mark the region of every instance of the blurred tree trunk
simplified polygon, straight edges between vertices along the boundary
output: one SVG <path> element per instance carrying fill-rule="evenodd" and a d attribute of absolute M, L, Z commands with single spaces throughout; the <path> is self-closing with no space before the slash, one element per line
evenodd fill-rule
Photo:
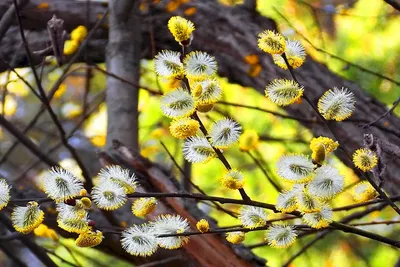
<path fill-rule="evenodd" d="M 139 11 L 139 1 L 127 0 L 114 0 L 109 2 L 109 40 L 106 51 L 106 62 L 107 70 L 128 81 L 134 84 L 139 84 L 140 72 L 141 43 L 142 39 L 140 27 L 141 27 L 141 19 Z M 116 79 L 108 75 L 107 80 L 107 95 L 106 99 L 107 105 L 107 148 L 111 148 L 112 144 L 112 140 L 118 140 L 134 151 L 138 151 L 138 114 L 137 110 L 138 106 L 138 98 L 139 88 L 133 86 Z"/>

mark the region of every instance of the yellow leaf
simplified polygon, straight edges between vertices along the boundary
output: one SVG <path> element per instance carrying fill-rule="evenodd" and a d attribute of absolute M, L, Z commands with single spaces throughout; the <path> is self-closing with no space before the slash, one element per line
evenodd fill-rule
<path fill-rule="evenodd" d="M 106 136 L 102 135 L 95 135 L 97 136 L 92 136 L 90 139 L 90 140 L 95 146 L 99 147 L 103 147 L 105 145 L 106 141 Z"/>

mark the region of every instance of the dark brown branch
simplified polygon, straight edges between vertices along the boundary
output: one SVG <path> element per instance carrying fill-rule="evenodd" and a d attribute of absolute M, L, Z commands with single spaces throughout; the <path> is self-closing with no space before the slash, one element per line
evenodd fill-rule
<path fill-rule="evenodd" d="M 379 203 L 385 202 L 385 200 L 381 199 L 376 199 L 365 202 L 349 205 L 341 207 L 335 208 L 334 207 L 333 211 L 341 211 L 345 210 L 347 211 L 356 208 L 365 206 L 374 204 Z M 400 196 L 393 196 L 395 197 L 391 197 L 391 200 L 395 202 L 400 200 Z"/>
<path fill-rule="evenodd" d="M 347 233 L 352 233 L 361 236 L 390 245 L 395 247 L 400 248 L 400 241 L 395 240 L 360 229 L 341 223 L 337 222 L 333 222 L 329 225 L 334 229 L 331 230 L 340 230 Z M 187 232 L 172 234 L 166 234 L 158 235 L 158 237 L 184 236 L 189 236 L 211 234 L 216 234 L 232 232 L 240 231 L 243 232 L 250 232 L 263 230 L 267 230 L 271 225 L 266 225 L 267 226 L 252 228 L 253 229 L 241 227 L 242 228 L 225 229 L 221 229 L 211 230 L 207 232 L 203 233 L 199 232 Z M 309 227 L 302 225 L 295 225 L 294 228 L 297 229 L 313 229 Z M 120 232 L 112 232 L 116 234 L 120 234 Z M 323 237 L 323 234 L 319 235 Z M 321 232 L 324 233 L 326 232 Z"/>
<path fill-rule="evenodd" d="M 228 203 L 262 207 L 271 210 L 275 212 L 279 212 L 274 205 L 250 200 L 242 200 L 227 198 L 211 196 L 207 196 L 199 194 L 181 193 L 134 193 L 126 195 L 130 198 L 152 197 L 159 198 L 185 198 L 201 200 L 216 201 L 222 204 Z M 342 222 L 337 222 L 333 221 L 330 225 L 335 229 L 345 232 L 351 233 L 375 240 L 384 243 L 389 244 L 396 247 L 400 247 L 400 241 L 396 241 L 376 234 L 353 227 L 346 225 L 348 219 L 346 220 L 342 220 Z M 37 202 L 40 203 L 51 201 L 51 199 L 46 198 L 42 199 L 36 199 Z M 287 213 L 301 218 L 301 213 L 295 210 L 294 212 Z"/>
<path fill-rule="evenodd" d="M 256 110 L 264 112 L 269 113 L 276 116 L 287 119 L 295 120 L 300 122 L 309 123 L 311 124 L 318 123 L 318 121 L 314 119 L 310 119 L 299 117 L 287 115 L 277 112 L 261 108 L 253 106 L 243 104 L 227 102 L 228 101 L 220 101 L 216 103 L 219 104 L 231 106 L 240 107 Z"/>
<path fill-rule="evenodd" d="M 379 121 L 387 115 L 393 112 L 393 111 L 397 106 L 400 102 L 400 97 L 393 103 L 392 107 L 379 117 L 376 119 L 364 125 L 362 125 L 362 128 L 366 129 L 367 128 L 368 128 L 373 125 Z"/>
<path fill-rule="evenodd" d="M 80 46 L 78 50 L 70 60 L 66 67 L 64 68 L 62 73 L 60 77 L 51 88 L 49 93 L 47 97 L 50 102 L 59 87 L 66 78 L 71 67 L 79 58 L 88 44 L 89 40 L 93 37 L 95 31 L 104 23 L 106 19 L 108 14 L 108 9 L 102 15 L 102 17 L 89 32 L 87 36 L 84 40 Z M 35 115 L 31 121 L 25 128 L 22 132 L 25 134 L 35 125 L 39 118 L 45 111 L 45 106 L 42 104 L 39 110 Z M 4 155 L 0 158 L 0 164 L 2 164 L 7 158 L 15 148 L 19 142 L 14 142 Z"/>

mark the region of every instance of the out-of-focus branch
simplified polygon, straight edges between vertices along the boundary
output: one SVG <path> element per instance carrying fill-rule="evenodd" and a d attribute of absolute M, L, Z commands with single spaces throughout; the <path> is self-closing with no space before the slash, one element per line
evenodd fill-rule
<path fill-rule="evenodd" d="M 45 163 L 50 166 L 56 166 L 59 164 L 51 158 L 40 150 L 40 148 L 24 135 L 24 133 L 19 130 L 10 122 L 2 115 L 0 115 L 0 125 L 1 125 L 20 142 L 33 154 L 39 158 L 39 159 Z"/>
<path fill-rule="evenodd" d="M 66 137 L 65 131 L 62 125 L 50 104 L 50 100 L 48 99 L 45 91 L 43 87 L 33 62 L 32 54 L 28 43 L 26 39 L 17 3 L 17 0 L 14 0 L 14 4 L 21 36 L 26 52 L 32 72 L 36 82 L 40 95 L 39 99 L 47 110 L 52 120 L 59 132 L 60 137 L 62 142 L 71 154 L 77 163 L 82 172 L 82 174 L 85 180 L 87 189 L 91 189 L 93 187 L 93 183 L 90 174 L 88 170 L 81 159 L 81 158 L 73 146 L 68 143 L 68 139 Z"/>
<path fill-rule="evenodd" d="M 84 51 L 89 41 L 93 36 L 95 31 L 104 23 L 108 15 L 108 11 L 107 8 L 103 14 L 102 13 L 102 18 L 96 22 L 95 26 L 90 30 L 87 36 L 80 46 L 78 50 L 70 60 L 67 65 L 64 69 L 60 77 L 54 84 L 51 88 L 47 96 L 48 101 L 51 101 L 53 97 L 62 83 L 73 71 L 69 72 L 69 71 L 73 64 L 77 62 L 78 59 Z M 39 119 L 43 114 L 45 110 L 45 106 L 42 104 L 39 110 L 35 115 L 31 121 L 25 128 L 22 132 L 24 134 L 28 133 L 31 128 L 36 124 Z M 0 159 L 0 164 L 2 164 L 7 158 L 15 148 L 18 144 L 18 142 L 14 142 L 4 155 Z"/>

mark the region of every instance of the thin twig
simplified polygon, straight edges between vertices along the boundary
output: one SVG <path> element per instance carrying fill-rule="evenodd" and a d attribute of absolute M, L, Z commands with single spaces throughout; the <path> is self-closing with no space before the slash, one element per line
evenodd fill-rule
<path fill-rule="evenodd" d="M 138 193 L 128 194 L 127 197 L 130 198 L 137 198 L 146 197 L 165 198 L 169 197 L 178 198 L 185 198 L 201 200 L 214 201 L 218 202 L 222 204 L 238 204 L 250 206 L 256 206 L 271 210 L 275 212 L 279 212 L 274 205 L 266 203 L 256 201 L 248 200 L 242 200 L 222 197 L 208 196 L 200 194 L 180 193 Z M 366 231 L 353 227 L 347 225 L 341 222 L 347 223 L 347 221 L 337 222 L 334 221 L 330 223 L 330 227 L 345 232 L 351 233 L 384 243 L 389 244 L 393 246 L 400 247 L 400 242 Z M 303 216 L 299 211 L 294 211 L 286 214 L 293 215 L 299 217 Z M 48 198 L 44 198 L 40 199 L 34 199 L 39 203 L 47 202 L 52 200 Z M 31 201 L 33 200 L 25 199 L 23 201 Z M 9 202 L 15 202 L 15 200 Z"/>
<path fill-rule="evenodd" d="M 314 119 L 309 119 L 301 117 L 292 116 L 283 114 L 278 112 L 273 111 L 258 107 L 242 104 L 229 102 L 225 101 L 218 101 L 217 104 L 226 105 L 230 106 L 241 107 L 249 109 L 257 110 L 263 112 L 269 113 L 271 114 L 282 118 L 294 120 L 306 123 L 312 123 L 310 124 L 318 123 L 318 121 Z"/>
<path fill-rule="evenodd" d="M 387 225 L 396 224 L 400 223 L 400 220 L 396 220 L 392 221 L 388 220 L 389 221 L 375 221 L 363 223 L 348 224 L 351 226 L 362 226 L 375 225 L 379 225 L 383 224 Z"/>
<path fill-rule="evenodd" d="M 294 26 L 279 10 L 274 7 L 273 6 L 274 11 L 278 13 L 278 15 L 288 23 L 291 28 L 295 30 L 295 32 L 301 36 L 307 43 L 317 51 L 328 55 L 333 58 L 343 62 L 349 65 L 357 68 L 364 72 L 368 73 L 393 83 L 397 85 L 400 85 L 400 81 L 395 80 L 389 77 L 385 76 L 380 73 L 372 71 L 357 64 L 351 62 L 333 54 L 326 51 L 320 48 L 316 47 L 313 43 L 294 27 Z"/>
<path fill-rule="evenodd" d="M 97 110 L 101 103 L 103 103 L 105 99 L 105 93 L 101 91 L 95 98 L 92 102 L 97 102 L 89 112 L 75 125 L 67 135 L 67 139 L 73 136 L 74 134 L 89 117 Z M 37 160 L 30 165 L 16 178 L 14 180 L 16 183 L 26 175 L 26 173 L 36 166 L 41 163 L 41 160 Z M 59 142 L 53 146 L 48 150 L 46 152 L 47 155 L 51 155 L 51 154 L 62 146 L 62 142 Z"/>
<path fill-rule="evenodd" d="M 366 201 L 368 202 L 358 203 L 354 204 L 340 207 L 336 208 L 333 209 L 334 213 L 336 211 L 341 211 L 345 210 L 347 211 L 352 209 L 361 207 L 378 203 L 385 202 L 385 200 L 383 199 L 373 199 L 375 200 Z M 394 196 L 390 198 L 393 201 L 398 201 L 400 200 L 400 196 Z"/>
<path fill-rule="evenodd" d="M 160 140 L 160 144 L 162 145 L 164 149 L 167 153 L 169 157 L 172 161 L 176 167 L 181 173 L 183 175 L 184 179 L 186 179 L 184 170 L 182 169 L 176 161 L 174 157 L 164 143 Z M 212 201 L 212 203 L 218 211 L 219 210 L 220 210 L 235 218 L 237 218 L 237 216 L 231 211 L 224 208 L 214 201 Z M 189 183 L 202 194 L 205 195 L 207 195 L 199 186 L 194 183 L 189 179 L 188 178 Z"/>
<path fill-rule="evenodd" d="M 314 244 L 321 239 L 331 232 L 331 231 L 327 230 L 323 232 L 321 232 L 312 240 L 308 243 L 300 250 L 289 259 L 283 266 L 287 266 L 299 256 L 303 253 Z M 387 203 L 383 203 L 377 206 L 373 207 L 372 207 L 364 211 L 355 213 L 341 220 L 342 223 L 347 223 L 353 220 L 361 218 L 375 211 L 380 210 L 387 206 Z"/>
<path fill-rule="evenodd" d="M 247 154 L 251 157 L 254 162 L 262 172 L 265 176 L 267 179 L 275 189 L 276 191 L 280 192 L 282 188 L 281 187 L 281 186 L 274 181 L 267 172 L 259 161 L 256 157 L 252 155 L 250 151 L 247 151 Z"/>
<path fill-rule="evenodd" d="M 65 135 L 65 131 L 59 120 L 57 116 L 54 112 L 50 104 L 50 100 L 47 96 L 43 88 L 39 77 L 35 67 L 31 51 L 30 50 L 29 45 L 25 37 L 23 28 L 21 18 L 16 0 L 13 0 L 14 4 L 21 36 L 22 41 L 25 48 L 28 60 L 39 91 L 40 97 L 39 99 L 42 103 L 49 113 L 52 120 L 59 132 L 61 140 L 64 145 L 69 151 L 77 163 L 82 172 L 82 174 L 85 179 L 87 188 L 90 189 L 94 186 L 93 185 L 90 173 L 81 159 L 81 158 L 73 146 L 68 143 L 68 140 Z"/>
<path fill-rule="evenodd" d="M 211 145 L 211 142 L 210 144 L 219 159 L 225 167 L 227 170 L 231 170 L 233 168 L 231 166 L 225 157 L 219 149 Z M 202 122 L 198 116 L 196 112 L 191 116 L 200 123 L 200 129 L 206 138 L 209 138 L 208 132 Z M 247 194 L 243 188 L 242 188 L 238 190 L 241 195 L 243 200 L 245 200 L 249 201 L 250 199 L 250 198 Z"/>
<path fill-rule="evenodd" d="M 379 117 L 373 121 L 370 122 L 364 125 L 362 125 L 360 126 L 364 129 L 368 128 L 373 125 L 379 121 L 387 115 L 393 112 L 393 111 L 397 106 L 400 102 L 400 97 L 393 103 L 392 107 Z"/>

